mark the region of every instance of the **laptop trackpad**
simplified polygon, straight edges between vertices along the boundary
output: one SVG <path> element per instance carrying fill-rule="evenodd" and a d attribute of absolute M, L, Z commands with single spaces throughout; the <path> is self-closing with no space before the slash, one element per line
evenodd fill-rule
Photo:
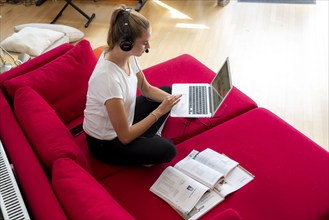
<path fill-rule="evenodd" d="M 188 106 L 189 108 L 188 95 L 186 94 L 182 94 L 182 96 L 179 102 L 173 107 L 171 111 L 170 116 L 175 117 L 181 117 L 187 115 L 188 115 Z"/>

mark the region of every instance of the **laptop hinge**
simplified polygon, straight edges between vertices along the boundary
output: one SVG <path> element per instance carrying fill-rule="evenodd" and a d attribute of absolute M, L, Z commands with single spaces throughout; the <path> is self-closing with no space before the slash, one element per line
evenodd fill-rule
<path fill-rule="evenodd" d="M 209 98 L 210 102 L 209 101 L 210 109 L 210 113 L 212 117 L 214 113 L 214 107 L 212 99 L 213 101 L 213 94 L 211 90 L 213 89 L 212 86 L 209 86 L 208 89 L 210 100 Z"/>

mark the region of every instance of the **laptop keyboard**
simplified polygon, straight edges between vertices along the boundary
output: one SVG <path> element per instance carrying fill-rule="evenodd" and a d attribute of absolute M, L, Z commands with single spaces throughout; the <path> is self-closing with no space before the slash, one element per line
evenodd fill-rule
<path fill-rule="evenodd" d="M 189 114 L 206 114 L 208 110 L 207 109 L 207 86 L 198 85 L 194 85 L 189 87 Z"/>

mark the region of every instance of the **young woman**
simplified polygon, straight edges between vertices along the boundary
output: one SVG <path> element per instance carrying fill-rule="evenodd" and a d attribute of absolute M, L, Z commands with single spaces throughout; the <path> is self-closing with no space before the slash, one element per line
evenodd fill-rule
<path fill-rule="evenodd" d="M 111 18 L 107 41 L 108 47 L 101 55 L 95 68 L 90 78 L 88 87 L 86 108 L 84 112 L 84 121 L 83 126 L 86 133 L 88 147 L 95 156 L 102 160 L 112 164 L 131 165 L 143 165 L 163 163 L 168 162 L 174 158 L 176 154 L 176 148 L 172 142 L 163 138 L 156 134 L 158 130 L 165 121 L 172 107 L 180 100 L 180 96 L 175 95 L 171 95 L 171 87 L 164 87 L 160 89 L 149 84 L 139 66 L 136 58 L 149 50 L 150 46 L 149 41 L 151 33 L 151 28 L 148 20 L 140 14 L 122 5 L 114 11 Z M 136 97 L 137 88 L 141 91 L 142 96 Z"/>

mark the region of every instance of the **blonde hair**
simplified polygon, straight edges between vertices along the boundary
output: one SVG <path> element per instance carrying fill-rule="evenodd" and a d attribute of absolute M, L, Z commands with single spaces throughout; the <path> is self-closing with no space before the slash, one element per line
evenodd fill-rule
<path fill-rule="evenodd" d="M 107 42 L 109 51 L 110 50 L 114 48 L 114 46 L 120 44 L 125 35 L 124 24 L 124 18 L 125 10 L 128 8 L 123 4 L 113 11 L 110 22 L 110 26 L 108 31 Z M 137 38 L 138 38 L 142 36 L 143 32 L 144 31 L 149 29 L 150 25 L 149 21 L 142 15 L 139 13 L 133 10 L 131 10 L 128 17 L 128 33 L 129 37 L 133 43 Z"/>

